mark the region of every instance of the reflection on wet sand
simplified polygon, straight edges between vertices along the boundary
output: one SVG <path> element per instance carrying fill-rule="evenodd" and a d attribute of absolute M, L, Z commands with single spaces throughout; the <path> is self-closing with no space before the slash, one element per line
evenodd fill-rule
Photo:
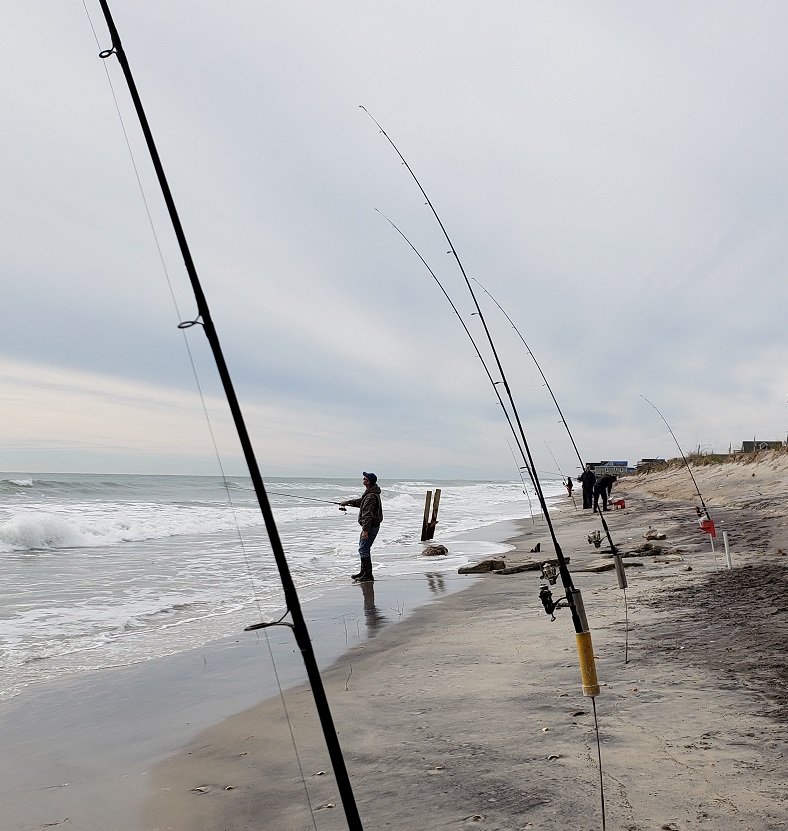
<path fill-rule="evenodd" d="M 427 573 L 426 576 L 430 591 L 434 594 L 440 594 L 445 593 L 446 589 L 444 575 L 441 573 Z"/>
<path fill-rule="evenodd" d="M 387 617 L 376 603 L 375 598 L 375 582 L 361 582 L 356 584 L 362 589 L 364 616 L 368 637 L 374 637 L 379 629 L 389 622 Z M 434 595 L 439 595 L 448 592 L 444 574 L 436 572 L 434 573 L 426 573 L 425 576 L 429 590 Z M 398 606 L 396 610 L 399 616 L 402 617 L 403 610 Z"/>
<path fill-rule="evenodd" d="M 380 610 L 375 604 L 374 582 L 362 582 L 360 585 L 362 589 L 364 604 L 364 615 L 369 637 L 373 637 L 378 629 L 385 623 L 386 619 Z"/>

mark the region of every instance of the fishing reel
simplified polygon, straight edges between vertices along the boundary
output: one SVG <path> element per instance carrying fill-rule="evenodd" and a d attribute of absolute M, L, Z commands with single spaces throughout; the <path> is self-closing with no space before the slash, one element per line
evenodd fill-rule
<path fill-rule="evenodd" d="M 558 570 L 554 564 L 548 562 L 542 563 L 540 576 L 542 580 L 548 581 L 550 585 L 555 585 L 558 577 Z"/>
<path fill-rule="evenodd" d="M 551 622 L 556 620 L 554 613 L 562 604 L 569 605 L 566 596 L 560 598 L 556 601 L 553 600 L 552 593 L 548 584 L 542 584 L 540 587 L 539 596 L 546 613 L 551 616 Z"/>
<path fill-rule="evenodd" d="M 597 548 L 601 547 L 602 540 L 600 531 L 599 530 L 589 533 L 587 538 L 589 544 L 593 544 Z"/>
<path fill-rule="evenodd" d="M 554 621 L 555 617 L 553 613 L 558 607 L 563 598 L 557 601 L 553 601 L 552 594 L 549 586 L 557 584 L 558 570 L 554 564 L 548 562 L 544 562 L 541 567 L 540 578 L 544 581 L 541 585 L 539 595 L 541 601 L 547 614 L 551 615 L 551 620 Z"/>
<path fill-rule="evenodd" d="M 552 593 L 548 585 L 542 584 L 540 588 L 539 596 L 546 613 L 551 616 L 551 622 L 556 620 L 554 612 L 562 607 L 571 609 L 577 633 L 588 633 L 589 629 L 583 601 L 580 590 L 573 587 L 567 589 L 567 594 L 557 600 L 553 600 Z"/>

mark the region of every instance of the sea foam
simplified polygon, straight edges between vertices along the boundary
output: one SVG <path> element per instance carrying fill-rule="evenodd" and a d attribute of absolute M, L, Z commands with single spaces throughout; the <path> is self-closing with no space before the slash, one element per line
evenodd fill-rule
<path fill-rule="evenodd" d="M 76 547 L 90 544 L 90 540 L 71 523 L 59 516 L 41 512 L 14 515 L 0 526 L 0 550 L 7 551 L 43 550 Z M 102 543 L 94 541 L 95 546 Z"/>

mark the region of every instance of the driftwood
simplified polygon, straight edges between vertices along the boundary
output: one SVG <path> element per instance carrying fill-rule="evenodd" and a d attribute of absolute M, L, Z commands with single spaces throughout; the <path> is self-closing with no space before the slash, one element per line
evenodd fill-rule
<path fill-rule="evenodd" d="M 471 566 L 462 567 L 458 569 L 458 574 L 465 574 L 488 573 L 493 571 L 502 569 L 506 567 L 505 561 L 500 559 L 488 559 Z"/>
<path fill-rule="evenodd" d="M 601 560 L 593 562 L 585 566 L 576 569 L 577 572 L 583 572 L 600 573 L 615 569 L 615 565 L 613 559 Z M 625 568 L 638 567 L 643 566 L 642 562 L 633 561 L 623 563 Z"/>
<path fill-rule="evenodd" d="M 457 570 L 459 574 L 487 573 L 491 572 L 500 575 L 508 575 L 532 571 L 541 571 L 543 563 L 549 563 L 557 566 L 557 560 L 529 560 L 516 565 L 507 566 L 504 560 L 500 559 L 488 559 L 472 566 L 463 567 Z M 571 558 L 565 558 L 568 563 Z"/>
<path fill-rule="evenodd" d="M 514 574 L 529 571 L 539 570 L 541 568 L 541 564 L 528 563 L 526 564 L 521 564 L 516 566 L 512 566 L 501 569 L 494 572 L 495 574 L 504 575 Z"/>
<path fill-rule="evenodd" d="M 634 550 L 622 553 L 622 557 L 635 557 L 658 556 L 666 555 L 669 556 L 680 556 L 685 553 L 683 549 L 677 548 L 672 549 L 668 548 L 648 542 L 639 545 Z"/>

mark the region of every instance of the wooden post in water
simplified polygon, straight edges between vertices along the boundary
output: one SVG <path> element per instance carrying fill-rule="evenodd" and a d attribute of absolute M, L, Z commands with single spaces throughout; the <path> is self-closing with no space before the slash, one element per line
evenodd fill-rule
<path fill-rule="evenodd" d="M 437 517 L 441 494 L 441 489 L 436 489 L 434 495 L 432 514 L 428 529 L 428 539 L 432 540 L 434 536 L 435 528 L 438 522 Z"/>
<path fill-rule="evenodd" d="M 421 541 L 428 541 L 433 539 L 436 525 L 438 521 L 437 519 L 441 493 L 441 489 L 436 489 L 434 499 L 432 503 L 432 514 L 430 518 L 430 506 L 432 495 L 432 491 L 428 491 L 426 495 Z"/>
<path fill-rule="evenodd" d="M 421 541 L 423 542 L 428 540 L 428 519 L 430 510 L 432 495 L 432 491 L 427 491 L 426 496 L 422 528 Z"/>

